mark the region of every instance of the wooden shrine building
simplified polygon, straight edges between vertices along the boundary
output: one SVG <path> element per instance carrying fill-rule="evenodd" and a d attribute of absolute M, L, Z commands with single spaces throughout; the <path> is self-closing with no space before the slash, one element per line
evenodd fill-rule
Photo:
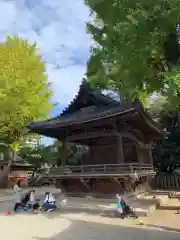
<path fill-rule="evenodd" d="M 151 144 L 153 140 L 162 137 L 162 133 L 157 127 L 155 123 L 150 116 L 144 109 L 141 103 L 138 100 L 131 104 L 126 104 L 122 103 L 102 94 L 99 90 L 91 88 L 89 84 L 84 80 L 81 85 L 78 94 L 68 107 L 57 117 L 44 121 L 31 123 L 28 127 L 31 132 L 58 139 L 59 141 L 70 142 L 87 146 L 88 151 L 82 156 L 81 165 L 77 166 L 62 166 L 58 168 L 51 168 L 49 177 L 58 179 L 61 187 L 70 192 L 88 192 L 115 193 L 129 189 L 129 185 L 135 192 L 135 188 L 145 182 L 154 175 L 153 164 L 151 153 Z"/>
<path fill-rule="evenodd" d="M 18 182 L 20 186 L 20 187 L 27 186 L 28 184 L 28 175 L 33 172 L 34 166 L 31 164 L 30 164 L 23 159 L 13 151 L 13 149 L 6 144 L 0 142 L 0 188 L 4 188 L 11 187 L 16 183 Z M 9 158 L 11 158 L 13 159 L 11 164 L 9 166 Z"/>

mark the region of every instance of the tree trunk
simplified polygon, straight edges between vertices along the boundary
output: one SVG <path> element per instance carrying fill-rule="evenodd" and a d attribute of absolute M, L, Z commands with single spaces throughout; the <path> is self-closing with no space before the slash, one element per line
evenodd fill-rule
<path fill-rule="evenodd" d="M 60 166 L 64 166 L 66 165 L 67 155 L 68 154 L 67 143 L 66 141 L 62 141 L 61 145 L 62 144 L 58 149 L 58 153 L 59 157 L 58 155 L 58 160 L 57 165 Z"/>
<path fill-rule="evenodd" d="M 10 173 L 12 164 L 15 157 L 15 154 L 9 146 L 7 149 L 7 151 L 5 155 L 5 160 L 7 160 L 8 164 L 3 167 L 5 168 L 1 171 L 0 178 L 0 189 L 4 189 L 8 187 L 8 177 Z"/>

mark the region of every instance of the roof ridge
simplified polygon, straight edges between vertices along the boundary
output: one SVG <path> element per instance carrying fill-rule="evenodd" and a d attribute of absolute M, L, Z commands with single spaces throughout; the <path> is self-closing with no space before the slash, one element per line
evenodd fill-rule
<path fill-rule="evenodd" d="M 116 106 L 121 104 L 120 103 L 109 96 L 102 93 L 100 89 L 94 88 L 93 88 L 87 80 L 83 78 L 81 83 L 79 87 L 78 93 L 76 94 L 74 98 L 70 103 L 63 111 L 60 115 L 61 116 L 65 115 L 70 111 L 72 110 L 72 112 L 74 107 L 75 109 L 75 104 L 78 100 L 78 98 L 81 98 L 81 94 L 83 94 L 83 90 L 84 90 L 84 94 L 88 94 L 89 96 L 93 96 L 98 99 L 98 97 L 100 101 L 99 101 L 102 105 L 104 102 L 104 105 L 112 105 Z M 97 101 L 97 106 L 98 104 L 98 100 Z M 85 100 L 87 100 L 86 98 Z"/>

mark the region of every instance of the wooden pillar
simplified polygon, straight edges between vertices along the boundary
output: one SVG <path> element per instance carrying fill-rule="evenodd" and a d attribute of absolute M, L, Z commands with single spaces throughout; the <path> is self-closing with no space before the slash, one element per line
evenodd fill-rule
<path fill-rule="evenodd" d="M 144 161 L 144 156 L 143 151 L 141 145 L 137 143 L 136 148 L 137 153 L 137 157 L 138 163 L 142 164 Z"/>
<path fill-rule="evenodd" d="M 91 159 L 91 163 L 87 163 L 90 164 L 95 164 L 94 157 L 94 148 L 93 147 L 89 147 L 89 154 Z"/>
<path fill-rule="evenodd" d="M 122 137 L 118 132 L 117 137 L 117 163 L 120 164 L 124 163 L 124 159 L 123 148 L 122 141 Z"/>
<path fill-rule="evenodd" d="M 66 166 L 67 163 L 66 162 L 67 146 L 67 142 L 66 141 L 62 141 L 62 145 L 61 158 L 61 166 L 64 166 L 62 167 Z"/>
<path fill-rule="evenodd" d="M 153 165 L 152 151 L 152 144 L 149 144 L 149 163 Z"/>
<path fill-rule="evenodd" d="M 137 148 L 138 162 L 141 163 L 151 164 L 153 165 L 152 153 L 151 144 L 147 145 L 143 145 L 145 146 L 139 144 L 138 143 Z"/>

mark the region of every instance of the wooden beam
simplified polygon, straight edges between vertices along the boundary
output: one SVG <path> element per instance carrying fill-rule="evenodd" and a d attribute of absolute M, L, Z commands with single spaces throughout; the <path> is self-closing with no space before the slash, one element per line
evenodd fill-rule
<path fill-rule="evenodd" d="M 116 129 L 121 136 L 126 137 L 136 142 L 137 142 L 141 143 L 145 141 L 144 136 L 141 131 L 135 128 L 130 124 L 126 121 L 127 122 L 122 121 L 124 122 L 117 122 L 116 120 Z"/>
<path fill-rule="evenodd" d="M 142 140 L 140 139 L 132 133 L 131 132 L 127 132 L 121 131 L 118 133 L 123 137 L 129 138 L 130 139 L 138 143 L 142 144 Z"/>
<path fill-rule="evenodd" d="M 119 131 L 118 134 L 116 131 L 112 130 L 105 130 L 103 131 L 99 131 L 87 133 L 75 134 L 67 137 L 66 140 L 66 141 L 71 142 L 76 142 L 84 140 L 101 138 L 106 138 L 115 136 L 115 138 L 119 134 L 123 137 L 125 137 L 131 139 L 131 140 L 136 142 L 140 144 L 144 143 L 142 138 L 139 138 L 132 132 Z"/>
<path fill-rule="evenodd" d="M 103 131 L 99 131 L 87 133 L 77 134 L 70 136 L 69 136 L 65 139 L 70 142 L 86 139 L 90 139 L 103 138 L 114 136 L 116 136 L 117 132 L 116 134 L 116 131 L 110 130 L 105 131 L 105 130 Z"/>

